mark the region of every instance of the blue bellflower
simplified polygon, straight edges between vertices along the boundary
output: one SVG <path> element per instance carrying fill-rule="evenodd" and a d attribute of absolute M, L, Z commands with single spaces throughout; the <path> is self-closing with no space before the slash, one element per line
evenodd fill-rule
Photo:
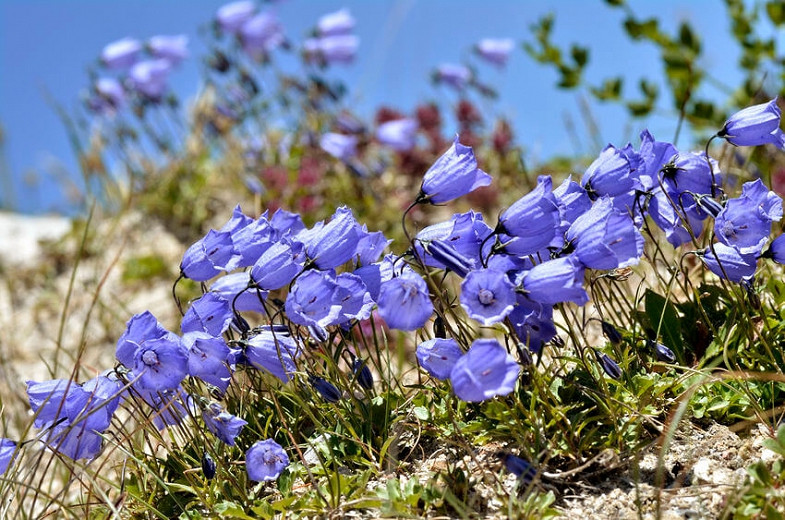
<path fill-rule="evenodd" d="M 742 193 L 740 197 L 728 200 L 725 206 L 716 217 L 714 229 L 716 237 L 723 243 L 733 247 L 743 255 L 758 255 L 767 241 L 771 230 L 772 222 L 781 220 L 783 214 L 782 199 L 772 191 L 768 190 L 760 178 L 754 181 L 745 183 L 742 188 Z"/>
<path fill-rule="evenodd" d="M 619 149 L 609 144 L 602 151 L 596 160 L 591 163 L 582 177 L 581 184 L 594 199 L 604 195 L 610 196 L 619 209 L 633 210 L 635 191 L 643 189 L 639 176 L 639 168 L 642 162 L 638 153 L 633 151 L 629 143 L 625 148 Z"/>
<path fill-rule="evenodd" d="M 744 279 L 754 275 L 757 265 L 757 258 L 755 254 L 742 254 L 735 248 L 719 242 L 713 245 L 713 250 L 709 247 L 697 254 L 703 261 L 706 266 L 715 274 L 720 277 L 739 284 Z"/>
<path fill-rule="evenodd" d="M 309 382 L 311 385 L 320 395 L 326 402 L 332 403 L 336 403 L 341 400 L 342 394 L 337 387 L 325 379 L 319 376 L 312 376 L 309 377 Z"/>
<path fill-rule="evenodd" d="M 509 316 L 510 321 L 516 334 L 522 343 L 533 353 L 539 353 L 544 345 L 556 336 L 556 329 L 553 320 L 553 307 L 549 304 L 543 304 L 533 301 L 523 294 L 518 294 L 516 304 Z"/>
<path fill-rule="evenodd" d="M 210 286 L 210 292 L 216 293 L 225 300 L 234 305 L 234 309 L 240 312 L 247 311 L 264 313 L 264 307 L 261 301 L 267 298 L 267 291 L 263 291 L 255 288 L 248 288 L 251 280 L 249 271 L 241 271 L 222 276 Z"/>
<path fill-rule="evenodd" d="M 515 46 L 514 40 L 510 38 L 497 39 L 491 38 L 483 38 L 475 45 L 474 49 L 478 56 L 487 62 L 500 67 L 504 67 L 508 61 L 509 57 Z"/>
<path fill-rule="evenodd" d="M 413 119 L 406 118 L 389 121 L 381 124 L 377 128 L 375 136 L 379 143 L 399 152 L 404 152 L 408 151 L 414 147 L 416 143 L 417 122 Z"/>
<path fill-rule="evenodd" d="M 354 18 L 346 7 L 339 10 L 322 16 L 318 20 L 316 27 L 317 33 L 321 36 L 328 36 L 346 34 L 350 33 L 353 29 L 356 23 Z"/>
<path fill-rule="evenodd" d="M 249 364 L 255 368 L 266 370 L 285 383 L 291 379 L 291 374 L 296 371 L 295 359 L 299 354 L 300 350 L 295 340 L 286 334 L 272 331 L 268 329 L 251 338 L 246 342 L 245 355 Z"/>
<path fill-rule="evenodd" d="M 216 403 L 210 403 L 202 412 L 202 417 L 208 429 L 223 442 L 230 446 L 235 446 L 235 439 L 240 433 L 242 429 L 247 423 L 247 422 L 229 413 Z"/>
<path fill-rule="evenodd" d="M 339 320 L 341 313 L 341 306 L 333 302 L 333 293 L 338 289 L 334 277 L 331 273 L 321 271 L 311 270 L 301 275 L 294 283 L 286 299 L 285 306 L 287 316 L 294 323 L 306 326 L 316 326 L 322 328 L 335 323 Z"/>
<path fill-rule="evenodd" d="M 264 59 L 271 52 L 284 43 L 285 39 L 280 21 L 274 13 L 269 11 L 256 14 L 245 21 L 239 29 L 239 37 L 243 50 L 250 56 L 255 59 Z"/>
<path fill-rule="evenodd" d="M 320 269 L 325 270 L 335 268 L 350 260 L 356 253 L 359 240 L 362 236 L 362 230 L 349 208 L 342 206 L 336 210 L 329 223 L 323 226 L 307 244 L 306 251 L 308 258 Z"/>
<path fill-rule="evenodd" d="M 276 480 L 289 464 L 289 459 L 286 453 L 280 445 L 272 439 L 267 439 L 254 443 L 248 450 L 245 457 L 247 474 L 250 480 L 258 482 L 264 482 Z"/>
<path fill-rule="evenodd" d="M 193 302 L 186 312 L 181 323 L 181 328 L 182 332 L 204 331 L 208 333 L 212 336 L 219 336 L 228 329 L 234 317 L 230 302 L 215 292 L 208 292 Z"/>
<path fill-rule="evenodd" d="M 224 339 L 220 337 L 214 337 L 204 332 L 196 331 L 185 333 L 182 338 L 182 343 L 188 354 L 188 374 L 216 387 L 222 392 L 226 391 L 230 382 L 232 374 L 228 364 L 230 350 Z"/>
<path fill-rule="evenodd" d="M 486 326 L 501 322 L 512 310 L 516 302 L 515 287 L 504 272 L 500 272 L 493 269 L 479 269 L 469 272 L 461 285 L 460 301 L 462 306 L 469 316 Z"/>
<path fill-rule="evenodd" d="M 492 178 L 478 167 L 472 148 L 461 144 L 457 135 L 452 145 L 428 170 L 424 176 L 418 201 L 436 204 L 448 202 L 464 195 L 480 187 L 489 185 Z"/>
<path fill-rule="evenodd" d="M 458 359 L 451 372 L 450 377 L 454 393 L 459 399 L 469 402 L 480 402 L 496 396 L 509 394 L 513 391 L 519 375 L 520 369 L 517 363 L 495 339 L 479 339 L 474 341 L 468 352 Z"/>
<path fill-rule="evenodd" d="M 230 271 L 236 268 L 240 260 L 240 255 L 236 250 L 230 233 L 210 230 L 207 235 L 189 247 L 186 251 L 180 265 L 180 269 L 184 276 L 195 281 L 205 281 L 214 277 L 223 271 Z"/>
<path fill-rule="evenodd" d="M 133 372 L 138 378 L 134 386 L 151 391 L 171 390 L 178 387 L 188 372 L 188 354 L 179 337 L 175 335 L 168 335 L 160 338 L 149 340 L 139 347 L 134 356 Z"/>
<path fill-rule="evenodd" d="M 500 230 L 509 235 L 516 238 L 519 245 L 511 244 L 507 247 L 513 247 L 516 255 L 523 256 L 532 254 L 552 244 L 555 239 L 562 240 L 559 235 L 561 220 L 561 214 L 557 200 L 552 191 L 552 177 L 539 175 L 536 188 L 517 201 L 502 213 L 499 222 Z"/>
<path fill-rule="evenodd" d="M 216 22 L 223 31 L 229 33 L 234 33 L 238 32 L 242 25 L 252 17 L 255 13 L 257 8 L 255 2 L 251 0 L 240 0 L 224 5 L 217 10 L 216 15 Z"/>
<path fill-rule="evenodd" d="M 463 352 L 457 342 L 451 338 L 435 338 L 424 342 L 418 345 L 416 349 L 416 357 L 421 367 L 426 370 L 430 376 L 442 381 L 449 378 L 453 368 L 458 360 L 463 356 Z"/>
<path fill-rule="evenodd" d="M 285 238 L 275 243 L 263 253 L 251 269 L 251 277 L 255 284 L 263 290 L 275 290 L 289 284 L 304 268 L 306 257 L 303 244 L 298 241 Z"/>
<path fill-rule="evenodd" d="M 530 299 L 543 304 L 551 305 L 563 302 L 572 302 L 582 306 L 590 300 L 583 286 L 585 268 L 576 257 L 571 255 L 566 257 L 550 260 L 537 265 L 525 274 L 523 280 L 523 287 Z"/>
<path fill-rule="evenodd" d="M 717 135 L 725 139 L 730 143 L 737 146 L 755 146 L 770 143 L 785 149 L 785 136 L 780 128 L 781 113 L 776 98 L 769 102 L 745 108 L 731 116 Z"/>
<path fill-rule="evenodd" d="M 11 439 L 3 438 L 0 441 L 0 475 L 5 474 L 10 466 L 11 466 L 13 457 L 17 450 L 17 443 Z"/>
<path fill-rule="evenodd" d="M 411 272 L 406 272 L 401 275 L 381 283 L 377 301 L 379 313 L 390 328 L 400 330 L 415 330 L 423 326 L 433 313 L 433 304 L 430 298 L 427 285 L 424 279 L 415 273 Z"/>

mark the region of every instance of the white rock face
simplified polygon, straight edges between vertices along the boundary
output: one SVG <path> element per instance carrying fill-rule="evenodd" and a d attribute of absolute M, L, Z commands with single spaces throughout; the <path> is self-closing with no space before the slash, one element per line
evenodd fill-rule
<path fill-rule="evenodd" d="M 12 213 L 0 212 L 0 264 L 11 266 L 19 266 L 36 262 L 41 253 L 40 240 L 55 240 L 60 238 L 71 229 L 71 220 L 61 216 L 29 216 Z"/>

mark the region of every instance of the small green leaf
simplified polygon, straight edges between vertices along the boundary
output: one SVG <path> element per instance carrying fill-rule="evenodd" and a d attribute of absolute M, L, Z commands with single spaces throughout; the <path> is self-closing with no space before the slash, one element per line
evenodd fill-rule
<path fill-rule="evenodd" d="M 423 421 L 426 421 L 430 419 L 431 415 L 428 409 L 422 406 L 417 406 L 412 410 L 417 418 Z"/>
<path fill-rule="evenodd" d="M 766 3 L 766 11 L 768 16 L 771 21 L 775 26 L 779 26 L 785 24 L 785 4 L 780 0 L 776 0 Z"/>

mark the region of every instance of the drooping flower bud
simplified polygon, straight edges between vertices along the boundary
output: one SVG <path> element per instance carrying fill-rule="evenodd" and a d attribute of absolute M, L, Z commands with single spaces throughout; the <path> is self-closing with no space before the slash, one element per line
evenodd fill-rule
<path fill-rule="evenodd" d="M 211 480 L 215 476 L 216 470 L 216 464 L 212 457 L 206 451 L 203 455 L 201 463 L 202 470 L 207 480 Z"/>
<path fill-rule="evenodd" d="M 339 389 L 322 377 L 316 376 L 310 376 L 309 381 L 311 385 L 320 395 L 325 401 L 332 403 L 336 403 L 342 399 L 342 395 Z"/>

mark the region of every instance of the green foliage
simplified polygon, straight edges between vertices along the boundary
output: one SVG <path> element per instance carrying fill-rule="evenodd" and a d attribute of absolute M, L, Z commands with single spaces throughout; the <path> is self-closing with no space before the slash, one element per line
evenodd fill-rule
<path fill-rule="evenodd" d="M 758 518 L 779 519 L 785 518 L 785 460 L 781 457 L 785 457 L 785 424 L 777 429 L 776 437 L 763 442 L 766 447 L 781 456 L 771 464 L 759 460 L 747 468 L 748 477 L 741 491 L 736 495 L 735 500 L 731 502 L 726 510 L 726 515 L 745 520 Z"/>

